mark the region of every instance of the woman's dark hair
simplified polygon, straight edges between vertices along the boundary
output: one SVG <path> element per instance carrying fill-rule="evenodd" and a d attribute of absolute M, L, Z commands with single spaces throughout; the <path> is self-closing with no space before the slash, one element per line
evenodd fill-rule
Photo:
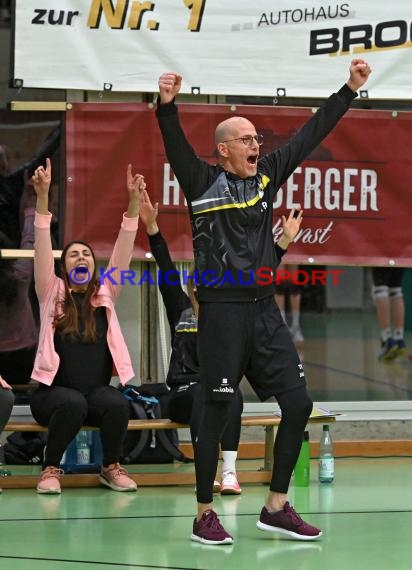
<path fill-rule="evenodd" d="M 7 305 L 10 305 L 16 297 L 17 293 L 17 285 L 18 281 L 15 276 L 14 269 L 15 259 L 7 259 L 3 258 L 0 250 L 0 303 Z M 0 232 L 0 249 L 12 249 L 15 247 L 13 242 L 2 232 Z"/>
<path fill-rule="evenodd" d="M 96 259 L 93 251 L 90 245 L 80 240 L 75 240 L 68 243 L 63 250 L 61 256 L 61 272 L 65 290 L 63 299 L 57 299 L 55 307 L 55 314 L 53 322 L 55 328 L 63 338 L 67 336 L 72 339 L 81 338 L 83 341 L 92 343 L 96 341 L 96 326 L 93 313 L 94 309 L 91 304 L 91 298 L 98 288 L 100 283 L 96 275 Z M 79 315 L 77 307 L 72 297 L 70 284 L 66 269 L 66 257 L 68 249 L 74 244 L 80 244 L 85 246 L 90 249 L 94 262 L 94 271 L 88 282 L 86 291 L 81 306 L 81 314 L 84 325 L 84 329 L 81 333 L 79 326 Z"/>

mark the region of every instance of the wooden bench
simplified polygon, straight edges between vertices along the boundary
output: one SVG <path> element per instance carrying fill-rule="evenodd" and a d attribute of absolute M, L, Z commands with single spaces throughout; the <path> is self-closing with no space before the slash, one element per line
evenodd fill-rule
<path fill-rule="evenodd" d="M 274 429 L 280 424 L 280 418 L 275 415 L 242 415 L 242 427 L 262 426 L 265 430 L 264 461 L 262 468 L 255 470 L 238 470 L 238 478 L 241 483 L 266 483 L 270 481 L 273 462 Z M 162 470 L 163 466 L 159 468 L 159 472 L 152 472 L 130 473 L 131 477 L 141 486 L 153 485 L 194 484 L 194 468 L 187 469 L 187 464 L 176 463 L 167 466 L 168 472 Z M 153 419 L 151 420 L 129 420 L 128 430 L 189 429 L 188 425 L 171 421 L 167 419 Z M 98 486 L 98 476 L 94 474 L 72 474 L 63 476 L 61 484 L 65 487 L 77 487 Z M 3 488 L 28 488 L 35 487 L 37 480 L 37 475 L 14 475 L 7 477 L 1 478 L 0 483 Z M 3 431 L 8 432 L 18 431 L 31 432 L 46 432 L 47 428 L 38 424 L 33 419 L 24 421 L 10 421 L 5 427 Z M 309 423 L 328 423 L 336 421 L 334 417 L 316 417 L 309 419 Z M 83 426 L 82 429 L 98 429 L 90 426 Z M 147 466 L 139 464 L 144 470 Z"/>

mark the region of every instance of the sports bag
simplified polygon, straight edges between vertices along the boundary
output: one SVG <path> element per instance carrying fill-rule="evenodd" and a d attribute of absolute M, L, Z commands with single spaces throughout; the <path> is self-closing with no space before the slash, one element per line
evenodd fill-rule
<path fill-rule="evenodd" d="M 3 446 L 4 458 L 6 464 L 22 465 L 27 464 L 38 465 L 42 464 L 44 449 L 46 442 L 46 434 L 42 432 L 14 432 L 8 436 L 6 441 Z"/>
<path fill-rule="evenodd" d="M 129 430 L 125 438 L 121 462 L 125 464 L 141 463 L 142 464 L 171 463 L 175 460 L 183 462 L 192 462 L 177 448 L 179 443 L 177 430 L 146 430 Z M 163 412 L 167 409 L 168 389 L 164 383 L 144 384 L 140 386 L 127 385 L 119 388 L 129 403 L 130 409 L 130 419 L 159 419 L 166 416 Z"/>

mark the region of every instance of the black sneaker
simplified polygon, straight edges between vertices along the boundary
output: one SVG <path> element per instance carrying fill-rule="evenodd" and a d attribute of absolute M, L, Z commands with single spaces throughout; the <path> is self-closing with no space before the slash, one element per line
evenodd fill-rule
<path fill-rule="evenodd" d="M 271 514 L 264 506 L 262 509 L 259 520 L 256 524 L 260 530 L 287 535 L 292 538 L 300 540 L 314 540 L 322 536 L 321 530 L 305 522 L 295 511 L 287 501 L 282 510 Z"/>
<path fill-rule="evenodd" d="M 193 527 L 193 532 L 191 536 L 191 540 L 203 543 L 204 544 L 213 544 L 217 545 L 222 544 L 233 544 L 233 537 L 227 533 L 221 524 L 216 514 L 212 509 L 204 512 L 198 523 L 195 517 Z"/>

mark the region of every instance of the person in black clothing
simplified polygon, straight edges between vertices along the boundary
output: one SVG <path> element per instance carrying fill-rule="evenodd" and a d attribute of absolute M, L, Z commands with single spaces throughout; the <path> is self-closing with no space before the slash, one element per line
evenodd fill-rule
<path fill-rule="evenodd" d="M 34 157 L 13 171 L 11 170 L 10 157 L 10 151 L 6 145 L 0 144 L 0 231 L 4 233 L 13 245 L 13 247 L 18 248 L 21 237 L 19 218 L 20 201 L 26 182 L 26 178 L 30 178 L 38 166 L 45 164 L 46 157 L 52 156 L 56 151 L 60 143 L 61 128 L 58 124 L 39 147 Z"/>
<path fill-rule="evenodd" d="M 0 372 L 12 385 L 27 384 L 30 380 L 38 338 L 38 330 L 35 320 L 29 294 L 33 276 L 33 259 L 8 259 L 3 257 L 0 250 Z M 33 249 L 34 239 L 35 194 L 33 188 L 26 183 L 20 202 L 22 222 L 20 249 Z M 13 247 L 7 237 L 0 230 L 0 249 L 12 249 Z M 24 403 L 27 399 L 27 395 L 22 392 L 17 394 L 16 403 Z"/>
<path fill-rule="evenodd" d="M 11 386 L 4 380 L 0 373 L 0 437 L 2 434 L 3 429 L 8 421 L 12 412 L 15 399 Z M 2 469 L 1 467 L 5 460 L 4 455 L 4 450 L 0 442 L 0 477 L 7 476 L 7 471 Z M 0 494 L 2 490 L 0 487 Z"/>
<path fill-rule="evenodd" d="M 171 390 L 168 408 L 168 416 L 174 421 L 190 424 L 192 445 L 195 450 L 200 419 L 201 399 L 201 386 L 199 382 L 199 364 L 197 354 L 197 322 L 199 306 L 196 297 L 196 286 L 193 282 L 193 274 L 190 270 L 187 282 L 188 295 L 185 293 L 176 272 L 176 268 L 171 259 L 167 244 L 162 235 L 157 224 L 158 205 L 153 206 L 146 192 L 140 205 L 140 218 L 146 227 L 152 253 L 163 276 L 170 270 L 174 277 L 173 284 L 170 278 L 162 279 L 159 286 L 165 306 L 170 328 L 172 349 L 166 383 Z M 221 483 L 215 480 L 213 484 L 213 491 L 225 494 L 240 494 L 241 490 L 236 474 L 236 460 L 241 428 L 241 416 L 243 409 L 243 398 L 239 388 L 228 411 L 229 419 L 220 441 L 222 453 L 222 478 Z"/>
<path fill-rule="evenodd" d="M 197 299 L 197 288 L 194 282 L 194 270 L 189 270 L 187 281 L 188 295 L 184 292 L 165 240 L 160 231 L 157 223 L 158 203 L 153 206 L 146 191 L 142 198 L 140 209 L 140 218 L 146 227 L 152 253 L 163 276 L 170 275 L 176 278 L 162 279 L 159 286 L 165 306 L 170 327 L 172 350 L 166 383 L 171 389 L 168 415 L 175 422 L 190 423 L 192 444 L 195 450 L 201 416 L 200 411 L 202 403 L 198 356 L 197 355 L 197 325 L 199 306 Z M 223 494 L 240 494 L 241 490 L 236 474 L 236 463 L 241 427 L 241 416 L 243 409 L 243 399 L 241 391 L 237 389 L 228 412 L 229 418 L 220 442 L 222 455 L 222 482 L 214 481 L 214 491 Z M 303 215 L 302 211 L 297 211 L 297 217 L 293 217 L 296 210 L 292 210 L 288 218 L 282 216 L 283 226 L 283 234 L 275 246 L 278 258 L 281 258 L 299 230 Z"/>
<path fill-rule="evenodd" d="M 317 539 L 322 533 L 319 529 L 304 522 L 287 501 L 287 491 L 303 438 L 303 433 L 313 405 L 307 392 L 303 366 L 274 299 L 273 273 L 277 265 L 272 233 L 274 195 L 295 169 L 330 132 L 348 109 L 358 90 L 366 81 L 372 69 L 364 60 L 352 60 L 349 80 L 338 92 L 330 96 L 317 112 L 287 144 L 264 156 L 258 157 L 262 139 L 251 122 L 243 117 L 232 116 L 219 124 L 214 136 L 221 164 L 212 165 L 198 158 L 188 142 L 180 125 L 174 98 L 180 90 L 182 77 L 174 72 L 164 73 L 159 79 L 159 98 L 156 112 L 168 159 L 186 197 L 192 224 L 195 266 L 201 277 L 197 292 L 199 303 L 198 346 L 200 377 L 205 399 L 203 416 L 199 430 L 195 460 L 198 512 L 193 524 L 192 540 L 210 544 L 230 544 L 234 540 L 224 529 L 212 508 L 213 494 L 213 481 L 217 466 L 219 442 L 227 421 L 229 407 L 241 379 L 244 374 L 261 400 L 276 396 L 282 415 L 274 446 L 275 461 L 269 493 L 257 523 L 258 529 L 283 534 L 299 540 Z"/>

